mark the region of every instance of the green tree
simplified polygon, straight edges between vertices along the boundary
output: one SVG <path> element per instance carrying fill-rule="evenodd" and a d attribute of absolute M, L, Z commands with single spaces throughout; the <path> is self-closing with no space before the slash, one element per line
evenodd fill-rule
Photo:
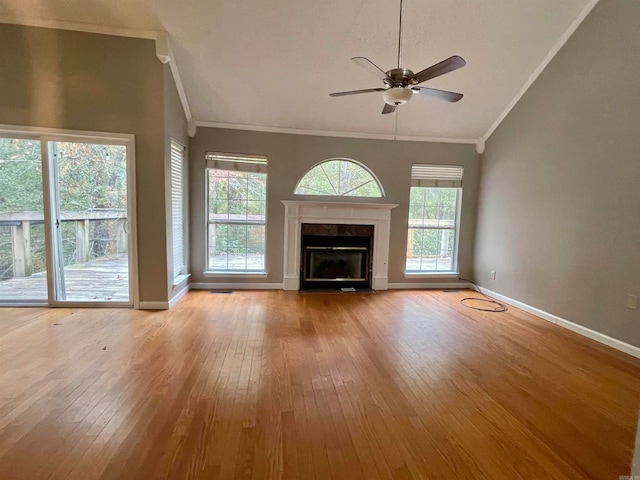
<path fill-rule="evenodd" d="M 42 212 L 43 208 L 42 177 L 42 164 L 40 148 L 40 142 L 34 140 L 0 138 L 0 213 L 13 213 L 25 211 Z"/>
<path fill-rule="evenodd" d="M 296 194 L 307 195 L 342 196 L 367 197 L 381 197 L 382 193 L 377 182 L 370 172 L 357 163 L 347 160 L 330 160 L 321 163 L 310 169 L 300 181 L 295 192 Z"/>

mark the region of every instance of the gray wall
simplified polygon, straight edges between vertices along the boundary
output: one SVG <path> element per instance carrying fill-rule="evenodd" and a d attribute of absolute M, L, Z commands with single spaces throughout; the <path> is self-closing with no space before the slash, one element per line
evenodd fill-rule
<path fill-rule="evenodd" d="M 173 253 L 173 240 L 171 202 L 171 186 L 170 143 L 171 138 L 187 148 L 189 143 L 187 121 L 169 64 L 163 66 L 164 88 L 164 123 L 165 135 L 164 139 L 165 153 L 165 200 L 166 220 L 167 270 L 168 274 L 167 279 L 168 296 L 170 300 L 180 292 L 187 280 L 185 280 L 178 285 L 174 286 Z M 187 204 L 185 211 L 185 222 L 188 222 L 188 199 L 185 193 Z M 185 153 L 185 159 L 188 159 L 188 147 Z M 184 174 L 188 179 L 188 173 Z"/>
<path fill-rule="evenodd" d="M 640 294 L 640 102 L 638 90 L 640 74 L 640 2 L 633 0 L 601 0 L 489 140 L 484 154 L 480 188 L 474 278 L 482 286 L 571 321 L 640 347 L 640 311 L 626 309 L 626 294 Z M 497 279 L 490 280 L 490 269 L 497 270 Z"/>
<path fill-rule="evenodd" d="M 308 136 L 207 128 L 199 127 L 190 145 L 191 263 L 192 282 L 232 282 L 281 283 L 283 278 L 283 252 L 284 212 L 283 199 L 314 199 L 293 195 L 296 183 L 305 172 L 315 164 L 328 158 L 345 157 L 364 163 L 373 171 L 383 185 L 387 197 L 379 199 L 338 198 L 330 197 L 330 201 L 365 201 L 400 204 L 392 211 L 389 268 L 389 281 L 393 283 L 430 282 L 424 278 L 404 278 L 411 163 L 454 164 L 465 167 L 459 257 L 460 276 L 468 278 L 471 273 L 479 164 L 474 145 L 412 142 Z M 219 151 L 229 153 L 262 154 L 268 156 L 267 243 L 267 269 L 269 274 L 267 279 L 204 278 L 206 229 L 204 156 L 206 151 Z"/>
<path fill-rule="evenodd" d="M 154 41 L 50 29 L 0 24 L 0 124 L 134 134 L 136 143 L 136 175 L 138 224 L 139 248 L 140 298 L 143 301 L 167 301 L 167 279 L 163 144 L 163 78 L 162 65 L 155 55 Z"/>

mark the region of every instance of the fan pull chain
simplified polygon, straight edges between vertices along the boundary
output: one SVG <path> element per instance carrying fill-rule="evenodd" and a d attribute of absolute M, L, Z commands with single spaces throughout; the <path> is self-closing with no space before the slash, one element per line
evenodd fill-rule
<path fill-rule="evenodd" d="M 398 129 L 398 119 L 399 113 L 398 109 L 396 109 L 395 114 L 395 128 L 394 137 L 394 141 L 397 141 Z"/>

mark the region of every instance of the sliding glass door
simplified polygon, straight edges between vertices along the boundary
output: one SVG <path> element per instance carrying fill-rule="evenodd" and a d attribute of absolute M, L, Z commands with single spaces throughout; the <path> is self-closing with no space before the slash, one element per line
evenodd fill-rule
<path fill-rule="evenodd" d="M 132 161 L 133 138 L 117 138 L 62 134 L 57 135 L 45 134 L 5 135 L 0 129 L 0 304 L 92 305 L 97 304 L 130 305 L 134 303 L 134 239 L 130 234 L 134 196 L 132 189 L 133 166 Z"/>
<path fill-rule="evenodd" d="M 55 301 L 92 302 L 129 302 L 130 296 L 128 237 L 127 150 L 125 145 L 50 141 L 48 145 L 53 252 L 55 269 Z"/>
<path fill-rule="evenodd" d="M 41 152 L 41 143 L 39 139 L 0 137 L 0 303 L 17 303 L 46 302 L 48 298 L 47 269 L 45 242 L 42 157 Z"/>

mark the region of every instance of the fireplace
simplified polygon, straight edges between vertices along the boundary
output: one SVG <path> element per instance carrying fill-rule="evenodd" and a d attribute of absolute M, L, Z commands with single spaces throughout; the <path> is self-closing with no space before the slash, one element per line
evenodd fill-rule
<path fill-rule="evenodd" d="M 338 287 L 371 288 L 371 254 L 374 225 L 316 224 L 302 223 L 301 228 L 301 265 L 300 288 L 305 289 Z"/>
<path fill-rule="evenodd" d="M 284 242 L 283 286 L 284 290 L 299 290 L 301 286 L 301 280 L 304 269 L 302 251 L 302 224 L 329 225 L 344 225 L 373 227 L 369 252 L 369 284 L 373 290 L 386 290 L 388 286 L 388 273 L 389 239 L 391 210 L 398 205 L 394 204 L 339 202 L 313 201 L 281 200 L 285 207 Z"/>

